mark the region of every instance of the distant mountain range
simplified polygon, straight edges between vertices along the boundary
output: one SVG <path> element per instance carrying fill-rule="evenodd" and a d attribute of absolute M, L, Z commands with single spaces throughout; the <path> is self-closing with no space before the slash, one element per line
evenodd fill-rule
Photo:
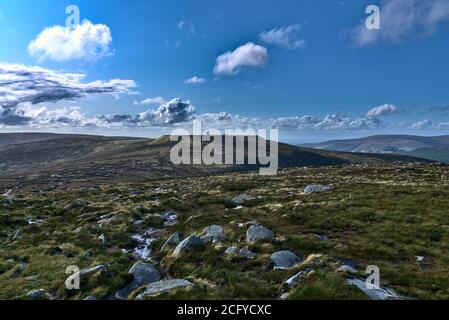
<path fill-rule="evenodd" d="M 449 135 L 429 137 L 406 135 L 377 135 L 357 139 L 337 140 L 330 141 L 314 144 L 306 144 L 303 146 L 323 150 L 329 150 L 345 152 L 378 153 L 385 154 L 398 154 L 423 158 L 449 163 Z"/>
<path fill-rule="evenodd" d="M 6 180 L 7 176 L 16 181 L 24 181 L 28 179 L 36 179 L 33 183 L 38 184 L 42 179 L 82 181 L 96 179 L 109 181 L 114 180 L 143 180 L 151 178 L 163 178 L 205 175 L 229 172 L 235 172 L 255 169 L 259 166 L 239 165 L 174 165 L 170 160 L 170 150 L 176 143 L 171 141 L 167 135 L 157 139 L 145 139 L 80 135 L 27 134 L 21 133 L 0 134 L 0 180 Z M 421 162 L 426 160 L 413 157 L 388 154 L 367 154 L 320 150 L 289 145 L 280 143 L 279 148 L 279 168 L 310 166 L 322 166 L 352 164 L 372 164 L 402 162 Z"/>

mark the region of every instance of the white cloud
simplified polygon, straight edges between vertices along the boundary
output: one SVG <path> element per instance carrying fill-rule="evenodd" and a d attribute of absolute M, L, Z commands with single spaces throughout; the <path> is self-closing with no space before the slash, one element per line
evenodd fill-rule
<path fill-rule="evenodd" d="M 93 61 L 111 54 L 110 45 L 112 41 L 112 37 L 109 27 L 103 24 L 93 24 L 89 20 L 85 20 L 73 29 L 68 27 L 56 26 L 45 28 L 35 39 L 30 42 L 28 49 L 30 55 L 42 61 L 48 59 L 56 61 L 81 60 Z"/>
<path fill-rule="evenodd" d="M 288 49 L 297 49 L 302 48 L 306 45 L 305 40 L 300 37 L 299 34 L 301 30 L 301 26 L 297 24 L 292 25 L 285 27 L 277 28 L 267 31 L 263 31 L 260 35 L 260 40 L 268 44 L 272 44 L 282 46 Z"/>
<path fill-rule="evenodd" d="M 214 68 L 214 73 L 217 75 L 234 75 L 239 73 L 240 69 L 244 67 L 260 67 L 266 64 L 268 57 L 268 52 L 266 48 L 262 46 L 257 45 L 250 42 L 246 44 L 239 47 L 233 51 L 229 51 L 221 55 L 217 58 L 215 67 Z"/>
<path fill-rule="evenodd" d="M 81 82 L 85 78 L 85 74 L 79 73 L 63 73 L 35 66 L 28 66 L 17 64 L 0 64 L 0 122 L 12 124 L 22 124 L 28 122 L 29 118 L 35 117 L 34 111 L 40 113 L 44 110 L 41 104 L 46 103 L 52 103 L 60 101 L 72 101 L 77 99 L 100 95 L 106 95 L 117 96 L 121 94 L 130 94 L 135 93 L 131 90 L 136 87 L 136 83 L 131 80 L 114 79 L 106 81 L 99 80 L 87 83 Z M 31 109 L 32 105 L 39 105 L 39 107 Z"/>
<path fill-rule="evenodd" d="M 156 97 L 152 98 L 148 98 L 141 101 L 136 101 L 132 104 L 137 105 L 147 105 L 149 106 L 154 105 L 161 105 L 167 103 L 167 102 L 164 98 L 160 97 Z"/>
<path fill-rule="evenodd" d="M 162 105 L 156 110 L 152 110 L 150 109 L 144 112 L 139 114 L 137 118 L 140 122 L 148 123 L 148 125 L 171 125 L 188 121 L 192 119 L 195 113 L 195 107 L 191 105 L 189 101 L 184 102 L 180 98 L 176 98 Z"/>
<path fill-rule="evenodd" d="M 381 116 L 390 115 L 398 112 L 398 108 L 396 106 L 389 104 L 386 104 L 376 107 L 373 108 L 367 112 L 367 116 L 370 117 Z"/>
<path fill-rule="evenodd" d="M 381 30 L 370 30 L 365 27 L 365 21 L 351 30 L 355 45 L 361 47 L 383 42 L 386 43 L 397 43 L 414 34 L 421 34 L 428 35 L 436 32 L 442 23 L 449 22 L 449 1 L 445 0 L 383 0 L 380 5 L 381 21 Z"/>
<path fill-rule="evenodd" d="M 195 77 L 192 77 L 184 81 L 185 84 L 202 84 L 206 83 L 206 79 L 205 79 L 197 76 L 193 76 Z"/>

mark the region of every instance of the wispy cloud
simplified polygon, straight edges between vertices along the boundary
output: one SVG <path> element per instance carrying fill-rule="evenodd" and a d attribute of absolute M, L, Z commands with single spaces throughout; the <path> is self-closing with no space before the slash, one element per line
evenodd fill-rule
<path fill-rule="evenodd" d="M 147 98 L 143 100 L 139 101 L 134 101 L 133 105 L 144 105 L 148 106 L 157 105 L 159 106 L 163 104 L 167 103 L 167 100 L 161 97 L 156 97 L 152 98 Z"/>
<path fill-rule="evenodd" d="M 214 73 L 217 75 L 234 75 L 239 73 L 242 68 L 247 67 L 260 67 L 266 64 L 268 59 L 268 50 L 264 47 L 250 42 L 239 47 L 233 51 L 229 51 L 221 55 L 217 58 L 215 67 L 214 68 Z"/>
<path fill-rule="evenodd" d="M 44 29 L 35 39 L 31 41 L 28 47 L 29 54 L 41 61 L 47 59 L 55 61 L 82 60 L 93 61 L 111 54 L 110 46 L 112 41 L 111 31 L 108 26 L 101 24 L 93 24 L 89 20 L 85 20 L 74 28 L 59 26 L 48 27 Z"/>
<path fill-rule="evenodd" d="M 183 20 L 178 23 L 178 27 L 181 31 L 182 30 L 186 31 L 191 34 L 195 34 L 196 32 L 194 24 L 190 21 Z"/>
<path fill-rule="evenodd" d="M 263 31 L 260 35 L 260 40 L 265 43 L 269 44 L 278 45 L 292 50 L 295 49 L 299 49 L 304 47 L 306 43 L 305 40 L 300 37 L 301 25 L 296 24 L 285 27 L 277 28 L 272 29 L 268 31 Z"/>
<path fill-rule="evenodd" d="M 449 1 L 445 0 L 383 0 L 380 5 L 381 19 L 381 30 L 370 30 L 365 27 L 365 20 L 350 31 L 352 37 L 355 45 L 361 47 L 372 45 L 379 43 L 398 43 L 415 34 L 426 35 L 430 35 L 436 32 L 443 23 L 449 22 Z"/>

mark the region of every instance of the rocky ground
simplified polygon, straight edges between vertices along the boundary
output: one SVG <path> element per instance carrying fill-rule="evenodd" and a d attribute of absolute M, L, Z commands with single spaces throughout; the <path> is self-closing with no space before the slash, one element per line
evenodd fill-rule
<path fill-rule="evenodd" d="M 337 167 L 288 169 L 270 178 L 251 173 L 191 178 L 169 179 L 139 183 L 90 184 L 82 187 L 76 184 L 62 188 L 19 188 L 5 189 L 0 199 L 0 299 L 311 299 L 449 299 L 449 168 L 444 166 L 420 165 L 395 165 L 373 166 L 354 165 Z M 368 292 L 364 286 L 365 270 L 371 264 L 380 268 L 381 287 Z M 79 266 L 80 290 L 68 290 L 65 285 L 67 266 Z"/>

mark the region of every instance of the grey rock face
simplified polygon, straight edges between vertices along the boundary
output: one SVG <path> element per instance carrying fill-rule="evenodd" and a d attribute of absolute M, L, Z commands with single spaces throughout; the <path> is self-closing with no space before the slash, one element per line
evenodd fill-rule
<path fill-rule="evenodd" d="M 189 236 L 189 237 L 185 239 L 177 245 L 177 246 L 174 251 L 174 254 L 177 255 L 183 252 L 188 251 L 204 246 L 204 242 L 201 238 L 194 236 Z"/>
<path fill-rule="evenodd" d="M 243 194 L 238 196 L 237 196 L 232 199 L 232 202 L 236 205 L 242 205 L 246 202 L 251 201 L 256 199 L 255 197 L 250 195 Z"/>
<path fill-rule="evenodd" d="M 246 258 L 248 259 L 252 259 L 256 257 L 257 255 L 257 254 L 251 251 L 250 251 L 248 247 L 242 247 L 239 252 L 241 256 Z"/>
<path fill-rule="evenodd" d="M 259 226 L 253 225 L 249 227 L 247 231 L 246 240 L 251 243 L 256 242 L 268 242 L 274 240 L 274 233 L 269 229 L 262 226 Z"/>
<path fill-rule="evenodd" d="M 308 194 L 325 192 L 331 190 L 332 188 L 331 186 L 321 185 L 316 184 L 314 185 L 308 185 L 304 190 L 304 194 Z"/>
<path fill-rule="evenodd" d="M 286 251 L 281 251 L 274 253 L 271 255 L 271 259 L 274 263 L 274 269 L 279 269 L 284 270 L 293 268 L 295 265 L 301 262 L 301 259 L 291 252 L 284 250 Z"/>
<path fill-rule="evenodd" d="M 171 245 L 178 244 L 181 240 L 181 234 L 178 232 L 176 232 L 168 238 L 168 239 L 163 245 L 160 250 L 161 251 L 162 251 L 167 248 L 167 247 Z"/>
<path fill-rule="evenodd" d="M 152 264 L 148 264 L 140 262 L 137 262 L 129 271 L 128 273 L 133 275 L 134 279 L 131 283 L 124 288 L 118 291 L 115 295 L 117 299 L 126 300 L 132 292 L 138 288 L 160 280 L 162 277 L 158 269 L 155 268 Z"/>
<path fill-rule="evenodd" d="M 152 283 L 146 286 L 146 287 L 145 291 L 137 296 L 136 300 L 143 300 L 148 296 L 152 296 L 160 293 L 169 291 L 180 288 L 192 287 L 195 285 L 190 282 L 186 280 L 176 279 L 172 279 L 174 280 L 164 280 Z"/>
<path fill-rule="evenodd" d="M 224 231 L 223 227 L 217 225 L 213 225 L 213 226 L 206 227 L 203 231 L 203 236 L 200 237 L 206 242 L 219 243 L 220 243 L 224 241 Z"/>

